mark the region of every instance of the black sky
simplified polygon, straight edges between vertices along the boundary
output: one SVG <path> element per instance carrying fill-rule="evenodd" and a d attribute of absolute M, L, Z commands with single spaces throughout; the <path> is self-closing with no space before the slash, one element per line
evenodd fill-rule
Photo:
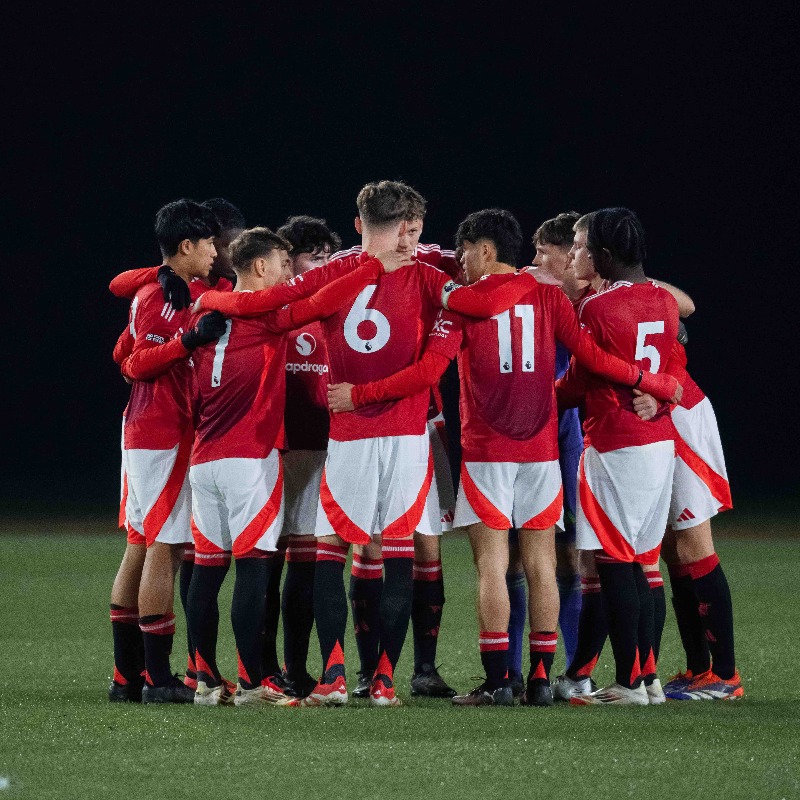
<path fill-rule="evenodd" d="M 352 244 L 355 194 L 370 179 L 403 178 L 429 198 L 424 240 L 449 245 L 460 218 L 481 207 L 502 206 L 515 212 L 529 235 L 542 220 L 562 210 L 625 204 L 638 212 L 648 233 L 648 273 L 677 283 L 693 296 L 699 310 L 690 321 L 690 370 L 715 403 L 735 494 L 797 494 L 796 368 L 798 352 L 793 299 L 798 221 L 798 15 L 791 3 L 650 6 L 609 3 L 588 13 L 535 4 L 486 4 L 476 7 L 352 4 L 319 10 L 272 3 L 253 11 L 235 5 L 207 13 L 199 5 L 152 10 L 138 5 L 27 11 L 8 21 L 10 45 L 2 55 L 6 79 L 6 332 L 2 496 L 5 505 L 20 508 L 31 499 L 62 506 L 115 503 L 120 416 L 128 394 L 109 356 L 128 309 L 105 288 L 116 271 L 159 263 L 151 225 L 158 206 L 177 197 L 225 196 L 242 208 L 250 222 L 277 226 L 291 213 L 323 215 Z"/>

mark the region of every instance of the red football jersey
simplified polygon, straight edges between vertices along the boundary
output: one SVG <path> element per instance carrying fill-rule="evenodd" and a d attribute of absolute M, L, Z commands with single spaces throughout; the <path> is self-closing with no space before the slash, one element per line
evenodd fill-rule
<path fill-rule="evenodd" d="M 683 388 L 680 406 L 690 410 L 705 398 L 705 394 L 691 377 L 686 369 L 687 359 L 685 347 L 677 341 L 673 343 L 672 352 L 666 370 L 670 374 L 676 378 Z"/>
<path fill-rule="evenodd" d="M 604 290 L 585 299 L 580 308 L 580 321 L 592 334 L 599 345 L 604 349 L 636 364 L 652 373 L 665 372 L 678 331 L 678 304 L 669 293 L 650 282 L 633 284 L 626 281 L 617 281 Z M 585 396 L 585 443 L 602 452 L 674 439 L 674 432 L 667 403 L 662 403 L 655 417 L 648 421 L 641 420 L 633 410 L 631 389 L 613 385 L 573 363 L 559 388 L 567 397 Z"/>
<path fill-rule="evenodd" d="M 188 357 L 179 360 L 152 380 L 133 380 L 130 398 L 125 412 L 124 445 L 126 449 L 170 449 L 178 444 L 190 422 L 189 368 Z M 164 302 L 160 286 L 156 283 L 148 285 L 138 291 L 131 306 L 129 331 L 134 340 L 131 358 L 145 350 L 165 344 L 179 337 L 190 328 L 191 311 L 187 309 L 177 311 L 168 303 Z"/>
<path fill-rule="evenodd" d="M 443 271 L 453 279 L 461 283 L 466 283 L 461 265 L 456 258 L 455 251 L 443 249 L 437 244 L 418 244 L 415 250 L 414 257 L 427 264 Z M 347 250 L 339 251 L 332 256 L 331 260 L 342 258 L 347 256 L 358 255 L 362 252 L 362 245 L 357 245 Z"/>
<path fill-rule="evenodd" d="M 323 327 L 320 322 L 314 322 L 298 330 L 289 333 L 286 350 L 286 403 L 284 419 L 288 448 L 292 450 L 326 450 L 330 427 L 330 417 L 327 401 L 327 387 L 330 377 L 327 349 Z"/>

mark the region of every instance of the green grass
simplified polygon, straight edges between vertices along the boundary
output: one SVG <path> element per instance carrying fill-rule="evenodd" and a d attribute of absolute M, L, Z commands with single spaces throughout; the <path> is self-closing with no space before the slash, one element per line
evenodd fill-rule
<path fill-rule="evenodd" d="M 582 797 L 697 798 L 787 798 L 800 796 L 800 686 L 796 678 L 798 602 L 794 589 L 799 561 L 797 539 L 726 538 L 719 547 L 734 592 L 738 658 L 745 681 L 747 699 L 738 703 L 669 704 L 655 708 L 457 709 L 442 701 L 411 701 L 400 709 L 373 709 L 357 703 L 343 709 L 254 709 L 117 706 L 105 700 L 111 665 L 108 593 L 124 544 L 117 535 L 54 535 L 0 534 L 0 788 L 0 798 L 239 798 L 473 798 Z M 457 535 L 443 541 L 448 598 L 439 649 L 444 674 L 460 691 L 472 688 L 471 676 L 480 674 L 473 603 L 474 581 L 468 542 Z M 668 618 L 660 671 L 663 679 L 682 666 L 674 622 Z M 229 626 L 224 623 L 220 644 L 220 666 L 232 677 L 236 665 Z M 596 677 L 601 682 L 612 680 L 610 647 L 605 649 Z M 409 654 L 404 655 L 397 677 L 404 701 L 409 675 Z M 184 643 L 179 629 L 173 666 L 179 667 Z M 356 665 L 351 640 L 347 652 L 352 676 Z M 229 603 L 230 575 L 222 602 Z M 555 669 L 561 671 L 563 656 L 557 656 Z"/>

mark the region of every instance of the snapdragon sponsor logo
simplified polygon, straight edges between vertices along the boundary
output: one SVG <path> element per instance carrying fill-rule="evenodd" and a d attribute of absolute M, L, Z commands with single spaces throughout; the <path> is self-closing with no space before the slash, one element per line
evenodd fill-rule
<path fill-rule="evenodd" d="M 295 343 L 296 351 L 302 356 L 307 357 L 314 353 L 317 347 L 317 343 L 314 336 L 307 332 L 303 332 L 297 336 Z"/>
<path fill-rule="evenodd" d="M 309 372 L 319 374 L 325 374 L 329 372 L 328 364 L 317 364 L 306 362 L 303 363 L 291 362 L 286 363 L 286 371 L 295 374 L 299 372 L 301 373 L 305 373 Z"/>

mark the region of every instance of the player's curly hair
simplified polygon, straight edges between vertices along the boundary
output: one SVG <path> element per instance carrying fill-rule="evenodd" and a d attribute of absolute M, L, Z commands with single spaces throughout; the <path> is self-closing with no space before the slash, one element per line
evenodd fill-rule
<path fill-rule="evenodd" d="M 356 202 L 360 218 L 369 225 L 376 226 L 381 226 L 400 221 L 407 221 L 424 218 L 426 211 L 426 202 L 420 193 L 408 185 L 398 181 L 383 180 L 366 184 L 359 193 Z"/>
<path fill-rule="evenodd" d="M 166 204 L 157 212 L 155 222 L 155 234 L 163 257 L 167 258 L 176 254 L 181 242 L 188 239 L 196 244 L 200 239 L 209 238 L 219 235 L 220 225 L 214 213 L 206 207 L 192 200 L 183 198 Z"/>
<path fill-rule="evenodd" d="M 277 230 L 277 234 L 290 242 L 292 255 L 303 253 L 316 253 L 327 249 L 332 253 L 341 248 L 341 237 L 328 227 L 326 220 L 305 215 L 290 216 L 284 224 Z"/>
<path fill-rule="evenodd" d="M 242 212 L 235 206 L 227 200 L 223 198 L 213 198 L 203 201 L 202 205 L 212 210 L 217 218 L 220 225 L 221 230 L 237 230 L 245 229 L 247 226 L 245 218 Z"/>
<path fill-rule="evenodd" d="M 264 257 L 275 250 L 291 251 L 291 245 L 289 241 L 266 227 L 255 227 L 244 231 L 234 239 L 230 246 L 229 253 L 234 270 L 240 274 L 248 271 L 254 259 Z"/>
<path fill-rule="evenodd" d="M 585 230 L 587 234 L 587 248 L 598 264 L 602 262 L 604 251 L 607 251 L 612 261 L 624 267 L 632 267 L 642 264 L 646 256 L 645 237 L 643 226 L 635 213 L 629 209 L 622 207 L 614 207 L 601 209 L 582 216 L 575 224 L 575 230 Z"/>
<path fill-rule="evenodd" d="M 493 242 L 497 251 L 497 260 L 502 263 L 517 266 L 522 247 L 523 237 L 520 225 L 516 218 L 507 210 L 494 208 L 474 212 L 466 217 L 459 226 L 455 238 L 456 247 L 461 248 L 466 240 L 472 243 L 485 239 Z"/>
<path fill-rule="evenodd" d="M 534 234 L 532 240 L 534 245 L 548 244 L 560 247 L 572 246 L 574 238 L 574 225 L 581 216 L 578 212 L 573 211 L 559 213 L 555 218 L 549 219 L 542 223 Z"/>

